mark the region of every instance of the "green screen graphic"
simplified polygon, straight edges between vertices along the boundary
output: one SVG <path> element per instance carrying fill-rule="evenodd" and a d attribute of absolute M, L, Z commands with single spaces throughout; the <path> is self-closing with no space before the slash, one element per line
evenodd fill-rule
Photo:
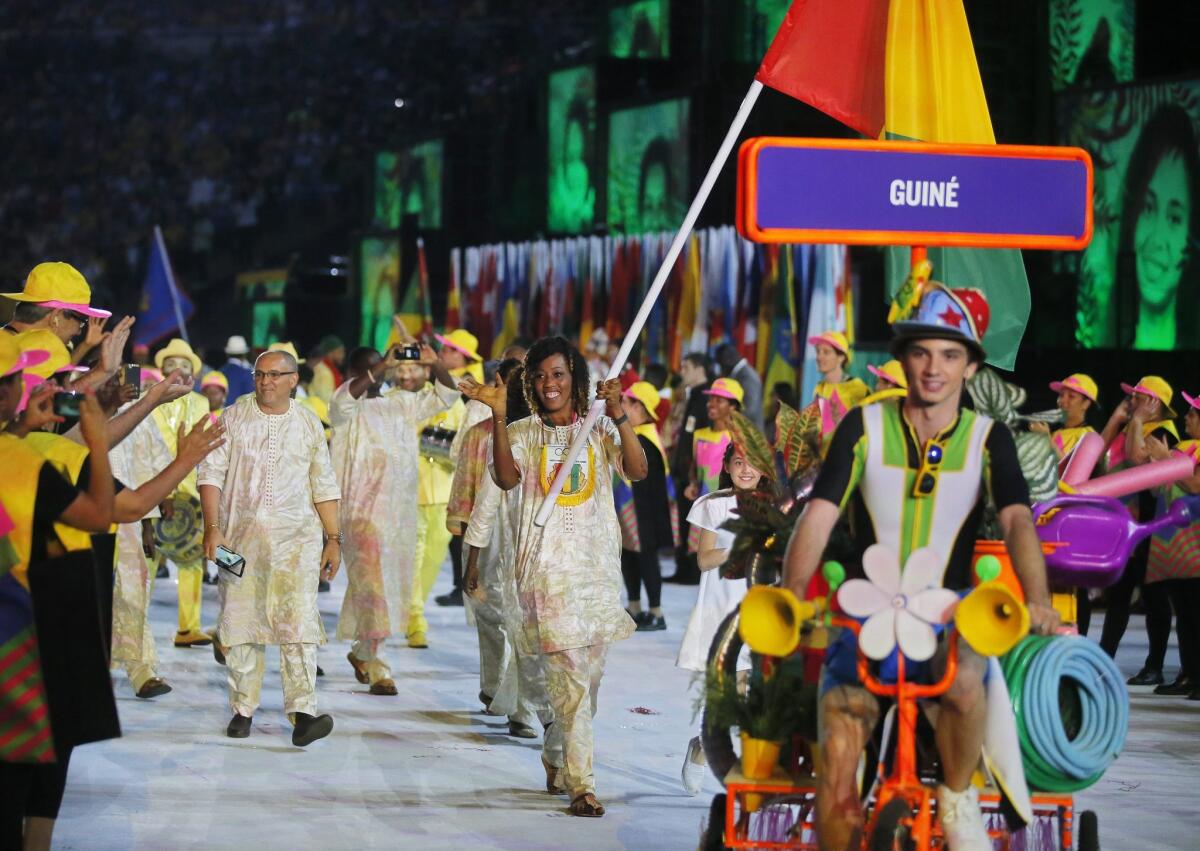
<path fill-rule="evenodd" d="M 607 223 L 617 232 L 632 233 L 677 229 L 682 221 L 688 205 L 689 173 L 688 139 L 689 100 L 676 99 L 614 112 L 610 115 L 607 188 Z"/>
<path fill-rule="evenodd" d="M 252 326 L 251 345 L 256 348 L 265 348 L 271 344 L 283 340 L 286 332 L 286 318 L 285 303 L 281 301 L 257 301 L 252 306 Z"/>
<path fill-rule="evenodd" d="M 401 215 L 401 203 L 397 162 L 398 153 L 390 151 L 376 153 L 373 186 L 373 209 L 372 228 L 395 229 L 399 228 Z"/>
<path fill-rule="evenodd" d="M 791 0 L 739 0 L 736 21 L 732 34 L 733 39 L 732 52 L 734 58 L 740 61 L 757 63 L 761 61 L 774 36 L 778 30 L 791 4 Z"/>
<path fill-rule="evenodd" d="M 595 136 L 595 73 L 591 65 L 552 73 L 549 78 L 548 114 L 547 119 L 549 169 L 547 222 L 548 230 L 563 233 L 579 233 L 592 230 L 594 222 L 595 207 L 594 162 L 592 154 Z"/>
<path fill-rule="evenodd" d="M 383 229 L 399 229 L 404 215 L 417 215 L 418 226 L 425 229 L 441 228 L 441 195 L 443 164 L 443 144 L 439 139 L 414 145 L 398 152 L 387 151 L 378 153 L 375 158 L 372 227 Z"/>
<path fill-rule="evenodd" d="M 1089 88 L 1130 81 L 1134 78 L 1135 0 L 1051 0 L 1049 30 L 1052 86 L 1056 90 L 1074 86 Z"/>
<path fill-rule="evenodd" d="M 618 58 L 657 59 L 669 57 L 669 0 L 639 0 L 635 2 L 619 5 L 609 11 L 609 54 Z"/>
<path fill-rule="evenodd" d="M 1076 340 L 1084 348 L 1127 348 L 1164 350 L 1200 348 L 1200 267 L 1197 256 L 1200 232 L 1200 81 L 1101 90 L 1060 99 L 1059 125 L 1063 143 L 1087 149 L 1095 167 L 1093 241 L 1083 252 L 1064 256 L 1063 261 L 1078 274 Z"/>
<path fill-rule="evenodd" d="M 400 241 L 398 237 L 368 237 L 361 240 L 359 256 L 359 285 L 361 317 L 360 345 L 369 346 L 382 350 L 391 332 L 393 316 L 396 312 L 400 269 Z"/>

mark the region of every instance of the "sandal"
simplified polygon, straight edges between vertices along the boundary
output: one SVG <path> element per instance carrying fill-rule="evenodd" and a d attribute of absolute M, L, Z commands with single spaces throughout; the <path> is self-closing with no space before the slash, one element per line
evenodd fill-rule
<path fill-rule="evenodd" d="M 551 794 L 561 794 L 566 791 L 565 787 L 560 785 L 559 776 L 562 769 L 551 765 L 543 758 L 542 763 L 546 773 L 546 791 Z"/>
<path fill-rule="evenodd" d="M 347 654 L 347 659 L 353 669 L 355 677 L 358 683 L 367 685 L 370 681 L 366 663 L 362 662 L 354 657 L 353 652 Z"/>
<path fill-rule="evenodd" d="M 571 803 L 568 809 L 569 814 L 573 816 L 595 818 L 602 817 L 605 813 L 605 809 L 598 801 L 593 793 L 583 793 L 575 798 Z"/>

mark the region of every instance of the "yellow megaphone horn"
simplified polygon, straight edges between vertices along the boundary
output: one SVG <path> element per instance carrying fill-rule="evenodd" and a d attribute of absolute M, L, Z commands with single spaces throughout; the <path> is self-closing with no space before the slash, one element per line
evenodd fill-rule
<path fill-rule="evenodd" d="M 958 631 L 973 649 L 981 655 L 1000 657 L 1010 650 L 1028 633 L 1030 622 L 1028 611 L 1024 604 L 1007 585 L 997 579 L 980 584 L 969 594 L 959 602 L 955 612 L 955 621 Z"/>
<path fill-rule="evenodd" d="M 773 586 L 757 585 L 750 588 L 740 605 L 739 626 L 740 638 L 755 652 L 766 656 L 785 657 L 793 653 L 799 643 L 802 622 L 815 616 L 816 607 L 813 603 L 799 601 L 790 590 Z"/>

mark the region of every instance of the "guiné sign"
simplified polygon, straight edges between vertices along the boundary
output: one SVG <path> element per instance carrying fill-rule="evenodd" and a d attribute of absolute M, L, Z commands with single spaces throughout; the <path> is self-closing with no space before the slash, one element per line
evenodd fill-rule
<path fill-rule="evenodd" d="M 1000 145 L 966 145 L 763 137 L 746 140 L 739 153 L 737 224 L 742 236 L 758 242 L 876 244 L 1077 250 L 1087 245 L 1092 236 L 1092 165 L 1089 155 L 1080 148 Z"/>

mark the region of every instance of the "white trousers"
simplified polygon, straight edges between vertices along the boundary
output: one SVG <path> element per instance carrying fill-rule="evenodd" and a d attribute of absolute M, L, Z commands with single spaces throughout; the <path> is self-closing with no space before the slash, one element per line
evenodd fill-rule
<path fill-rule="evenodd" d="M 317 645 L 309 643 L 280 644 L 280 666 L 285 712 L 291 717 L 296 711 L 316 716 L 315 686 L 316 682 Z M 231 711 L 250 718 L 259 707 L 265 664 L 265 645 L 240 644 L 228 647 L 225 653 Z"/>

